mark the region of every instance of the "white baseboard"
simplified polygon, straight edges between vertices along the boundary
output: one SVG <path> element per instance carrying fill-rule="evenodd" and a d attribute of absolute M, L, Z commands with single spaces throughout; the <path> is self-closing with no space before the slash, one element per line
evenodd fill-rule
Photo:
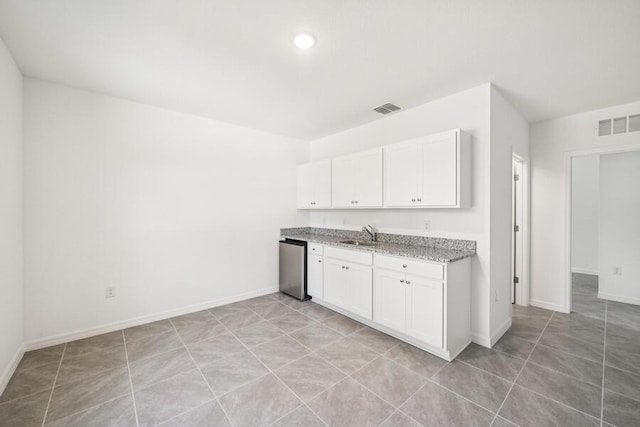
<path fill-rule="evenodd" d="M 278 291 L 278 287 L 269 287 L 228 297 L 221 298 L 214 300 L 189 306 L 126 320 L 74 331 L 38 339 L 31 340 L 24 343 L 24 351 L 29 351 L 47 347 L 93 336 L 115 331 L 152 322 L 203 310 L 273 293 Z"/>
<path fill-rule="evenodd" d="M 598 276 L 599 274 L 600 273 L 596 270 L 585 269 L 573 267 L 572 269 L 572 273 L 584 274 L 589 275 L 593 275 Z"/>
<path fill-rule="evenodd" d="M 472 342 L 487 348 L 491 348 L 491 342 L 490 337 L 486 337 L 486 336 L 475 333 L 472 332 L 471 336 L 471 340 Z"/>
<path fill-rule="evenodd" d="M 598 292 L 598 298 L 607 300 L 612 301 L 630 304 L 636 305 L 640 305 L 640 298 L 637 298 L 617 295 L 606 293 Z"/>
<path fill-rule="evenodd" d="M 13 375 L 23 357 L 25 350 L 24 345 L 20 345 L 9 364 L 4 371 L 0 377 L 0 396 L 3 393 L 9 381 Z"/>
<path fill-rule="evenodd" d="M 508 331 L 512 324 L 512 319 L 510 315 L 491 335 L 490 344 L 491 342 L 491 347 L 496 344 L 499 339 Z"/>
<path fill-rule="evenodd" d="M 530 305 L 536 307 L 563 313 L 568 313 L 568 312 L 563 305 L 548 302 L 535 299 L 531 299 L 530 301 Z"/>

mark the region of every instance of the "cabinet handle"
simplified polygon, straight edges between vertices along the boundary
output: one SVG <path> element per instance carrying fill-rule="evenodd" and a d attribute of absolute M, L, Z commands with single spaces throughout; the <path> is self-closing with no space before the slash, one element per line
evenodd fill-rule
<path fill-rule="evenodd" d="M 408 279 L 406 282 L 407 286 L 408 285 L 411 283 Z"/>
<path fill-rule="evenodd" d="M 406 266 L 408 265 L 404 264 L 401 266 L 406 269 L 408 267 Z"/>
<path fill-rule="evenodd" d="M 344 267 L 346 268 L 344 269 L 349 270 L 349 267 L 347 266 Z"/>
<path fill-rule="evenodd" d="M 322 261 L 323 260 L 318 260 L 318 263 L 321 263 Z"/>
<path fill-rule="evenodd" d="M 420 198 L 418 198 L 417 201 L 420 202 L 423 200 Z"/>
<path fill-rule="evenodd" d="M 317 249 L 313 248 L 312 247 L 312 251 L 315 251 Z"/>
<path fill-rule="evenodd" d="M 358 204 L 358 201 L 356 200 L 353 202 L 356 204 Z"/>
<path fill-rule="evenodd" d="M 414 198 L 412 198 L 411 201 L 414 202 L 417 200 Z"/>
<path fill-rule="evenodd" d="M 406 281 L 404 279 L 400 279 L 400 283 L 404 283 Z"/>
<path fill-rule="evenodd" d="M 345 266 L 341 266 L 342 269 L 345 269 Z"/>

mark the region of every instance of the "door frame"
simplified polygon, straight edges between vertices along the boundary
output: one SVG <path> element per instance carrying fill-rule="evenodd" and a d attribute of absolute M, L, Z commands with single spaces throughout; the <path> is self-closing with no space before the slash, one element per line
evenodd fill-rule
<path fill-rule="evenodd" d="M 530 169 L 527 159 L 512 152 L 512 163 L 518 161 L 522 166 L 521 178 L 522 192 L 522 222 L 520 230 L 522 238 L 522 273 L 518 284 L 520 285 L 515 295 L 515 304 L 527 306 L 530 305 L 530 223 L 530 178 L 529 173 Z M 515 273 L 513 266 L 514 242 L 513 233 L 513 225 L 512 223 L 511 236 L 512 245 L 511 250 L 512 265 L 511 272 Z M 511 199 L 512 219 L 514 206 L 513 194 L 512 190 Z M 513 175 L 512 178 L 511 176 L 513 186 Z M 513 281 L 513 273 L 511 278 Z"/>
<path fill-rule="evenodd" d="M 631 144 L 627 145 L 594 148 L 570 151 L 565 153 L 565 251 L 564 255 L 565 287 L 565 296 L 564 313 L 571 313 L 572 303 L 572 270 L 571 259 L 572 247 L 571 242 L 572 232 L 572 159 L 576 157 L 592 155 L 601 155 L 640 151 L 640 144 Z"/>

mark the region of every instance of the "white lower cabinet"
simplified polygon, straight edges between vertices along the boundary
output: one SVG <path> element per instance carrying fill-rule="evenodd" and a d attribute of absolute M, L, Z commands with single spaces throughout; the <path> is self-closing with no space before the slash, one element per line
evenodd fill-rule
<path fill-rule="evenodd" d="M 370 320 L 372 319 L 372 300 L 373 296 L 372 287 L 372 267 L 370 266 L 357 264 L 340 259 L 328 258 L 325 257 L 324 278 L 324 296 L 323 300 L 338 307 Z"/>
<path fill-rule="evenodd" d="M 313 297 L 319 299 L 323 299 L 323 276 L 324 274 L 323 257 L 319 255 L 309 255 L 307 261 L 307 293 Z"/>

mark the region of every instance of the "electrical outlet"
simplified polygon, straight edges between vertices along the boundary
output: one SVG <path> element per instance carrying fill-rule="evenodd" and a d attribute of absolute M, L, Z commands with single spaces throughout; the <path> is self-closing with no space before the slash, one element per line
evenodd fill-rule
<path fill-rule="evenodd" d="M 114 298 L 115 296 L 115 287 L 106 287 L 105 290 L 105 298 Z"/>
<path fill-rule="evenodd" d="M 426 231 L 430 231 L 431 229 L 431 221 L 429 220 L 425 220 L 424 223 L 424 230 Z"/>
<path fill-rule="evenodd" d="M 615 266 L 613 270 L 613 274 L 621 276 L 622 274 L 622 267 L 618 266 Z"/>

